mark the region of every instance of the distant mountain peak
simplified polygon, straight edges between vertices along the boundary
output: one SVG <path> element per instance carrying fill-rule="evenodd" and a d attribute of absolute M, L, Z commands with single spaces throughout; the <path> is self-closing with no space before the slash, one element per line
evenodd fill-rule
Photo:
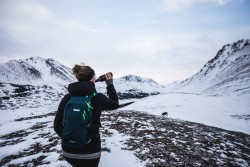
<path fill-rule="evenodd" d="M 27 62 L 31 62 L 29 61 L 34 62 L 44 62 L 48 61 L 51 62 L 55 62 L 60 63 L 52 58 L 45 58 L 38 56 L 34 56 L 36 57 L 30 57 L 25 59 L 21 59 L 17 61 L 20 62 L 24 62 L 22 61 Z"/>
<path fill-rule="evenodd" d="M 31 57 L 24 59 L 27 60 L 47 60 L 45 58 L 38 56 L 34 56 L 36 57 Z"/>
<path fill-rule="evenodd" d="M 5 63 L 0 64 L 1 76 L 1 82 L 7 83 L 26 84 L 44 84 L 48 83 L 52 84 L 56 83 L 61 84 L 67 84 L 75 80 L 70 69 L 61 64 L 53 59 L 49 58 L 47 59 L 40 57 L 29 57 L 31 58 L 16 60 L 11 60 Z"/>
<path fill-rule="evenodd" d="M 204 76 L 205 76 L 215 69 L 215 67 L 221 69 L 225 68 L 228 64 L 233 62 L 243 54 L 238 54 L 238 52 L 240 52 L 244 51 L 245 47 L 249 53 L 250 41 L 249 39 L 243 39 L 241 40 L 240 40 L 231 44 L 224 45 L 217 53 L 215 57 L 207 62 L 201 70 L 200 72 L 206 71 L 204 72 Z"/>
<path fill-rule="evenodd" d="M 179 82 L 174 83 L 169 85 L 172 91 L 177 91 L 199 93 L 203 93 L 215 95 L 228 94 L 236 94 L 238 95 L 250 93 L 250 59 L 250 39 L 243 39 L 238 41 L 231 44 L 224 45 L 217 53 L 215 57 L 207 62 L 200 71 L 191 77 L 186 79 L 185 81 Z"/>
<path fill-rule="evenodd" d="M 158 84 L 153 80 L 153 79 L 141 77 L 136 75 L 127 75 L 120 78 L 126 81 L 137 82 L 141 83 L 146 82 L 150 82 Z"/>

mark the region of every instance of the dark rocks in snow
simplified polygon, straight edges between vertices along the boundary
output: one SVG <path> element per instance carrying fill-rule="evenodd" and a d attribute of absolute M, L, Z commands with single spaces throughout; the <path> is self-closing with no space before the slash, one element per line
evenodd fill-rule
<path fill-rule="evenodd" d="M 21 130 L 14 132 L 1 136 L 0 135 L 0 139 L 4 142 L 0 142 L 0 147 L 4 147 L 10 145 L 14 145 L 23 142 L 26 137 L 33 134 L 33 138 L 34 140 L 38 138 L 42 139 L 48 142 L 42 143 L 36 143 L 29 146 L 23 150 L 4 157 L 0 161 L 0 166 L 36 166 L 45 164 L 49 164 L 50 162 L 44 160 L 50 152 L 56 152 L 55 146 L 59 145 L 60 140 L 54 133 L 50 133 L 46 132 L 46 129 L 51 128 L 53 127 L 48 127 L 49 122 L 38 122 L 30 128 L 28 129 Z M 20 164 L 12 164 L 11 161 L 17 159 L 32 156 L 37 154 L 42 154 L 44 155 L 40 155 L 36 158 L 32 158 L 28 159 Z M 34 119 L 39 118 L 41 118 L 55 115 L 55 113 L 53 114 L 50 113 L 48 114 L 38 116 L 34 116 Z M 18 120 L 18 121 L 22 121 L 31 120 L 30 116 L 27 118 L 23 118 Z M 34 137 L 34 133 L 36 133 L 39 131 L 38 135 Z"/>
<path fill-rule="evenodd" d="M 13 91 L 11 92 L 8 90 L 4 89 L 4 83 L 1 83 L 0 88 L 2 89 L 6 96 L 4 96 L 0 97 L 1 100 L 9 100 L 11 98 L 26 97 L 31 95 L 33 90 L 35 89 L 35 87 L 30 85 L 26 85 L 10 84 L 7 85 L 11 85 L 9 86 L 13 87 Z"/>
<path fill-rule="evenodd" d="M 59 78 L 63 78 L 61 79 L 71 81 L 71 77 L 70 79 L 67 75 L 69 72 L 65 70 L 67 68 L 63 66 L 61 67 L 62 66 L 58 66 L 54 65 L 54 60 L 52 59 L 46 59 L 45 63 L 50 67 L 50 71 L 51 75 L 54 75 L 58 77 Z"/>
<path fill-rule="evenodd" d="M 122 93 L 118 92 L 117 94 L 120 100 L 129 99 L 134 99 L 132 98 L 140 99 L 146 97 L 150 96 L 149 95 L 148 93 L 139 92 L 135 94 L 127 93 Z"/>
<path fill-rule="evenodd" d="M 11 98 L 7 96 L 2 96 L 4 97 L 0 97 L 0 100 L 9 100 Z"/>
<path fill-rule="evenodd" d="M 101 118 L 104 123 L 101 128 L 102 138 L 102 151 L 108 152 L 112 153 L 112 148 L 107 147 L 105 137 L 113 137 L 112 129 L 116 130 L 124 136 L 129 136 L 124 139 L 122 149 L 133 151 L 135 156 L 145 163 L 147 167 L 166 166 L 249 166 L 250 159 L 249 155 L 250 149 L 250 136 L 242 133 L 234 132 L 195 123 L 173 119 L 169 119 L 165 117 L 152 115 L 140 112 L 130 111 L 105 111 Z M 33 120 L 37 123 L 30 128 L 21 130 L 0 136 L 0 148 L 25 142 L 23 139 L 29 137 L 39 141 L 43 139 L 44 142 L 36 142 L 17 152 L 7 155 L 0 160 L 0 166 L 27 166 L 50 165 L 50 163 L 46 158 L 50 153 L 60 153 L 56 148 L 60 143 L 59 137 L 55 134 L 51 125 L 55 112 L 46 114 L 27 117 L 18 119 L 20 123 Z M 23 162 L 18 161 L 12 164 L 12 161 L 26 157 Z M 64 161 L 64 158 L 58 154 L 58 161 Z M 45 117 L 51 117 L 50 121 L 43 122 Z"/>
<path fill-rule="evenodd" d="M 61 99 L 67 90 L 64 87 L 60 87 L 57 89 L 50 87 L 52 86 L 44 85 L 40 85 L 36 86 L 30 85 L 20 85 L 16 84 L 2 83 L 2 85 L 0 85 L 2 92 L 0 95 L 0 109 L 4 110 L 7 109 L 13 110 L 17 109 L 21 107 L 34 108 L 44 105 L 46 105 L 50 104 L 54 102 L 59 102 L 59 99 Z"/>
<path fill-rule="evenodd" d="M 27 85 L 23 85 L 11 84 L 11 86 L 15 87 L 14 92 L 13 90 L 13 95 L 10 96 L 13 97 L 26 97 L 31 95 L 32 94 L 31 91 L 32 90 L 36 89 L 33 87 L 35 86 Z"/>
<path fill-rule="evenodd" d="M 241 48 L 241 43 L 244 43 L 243 47 L 244 49 L 244 47 L 249 45 L 249 40 L 245 41 L 243 39 L 238 41 L 234 43 L 233 43 L 232 47 L 232 51 L 235 52 L 239 51 L 243 48 Z"/>
<path fill-rule="evenodd" d="M 136 156 L 142 161 L 147 162 L 146 166 L 150 167 L 159 166 L 248 166 L 250 161 L 248 154 L 250 151 L 250 136 L 242 133 L 234 132 L 191 122 L 176 120 L 144 113 L 131 111 L 122 111 L 118 112 L 113 112 L 105 113 L 109 116 L 104 117 L 104 121 L 111 121 L 111 123 L 106 125 L 105 129 L 115 129 L 125 135 L 132 136 L 126 142 L 127 146 L 123 149 L 134 151 Z M 112 117 L 112 120 L 107 119 Z"/>
<path fill-rule="evenodd" d="M 34 86 L 28 85 L 24 85 L 10 84 L 11 86 L 15 87 L 14 91 L 12 92 L 17 93 L 21 93 L 35 89 L 34 88 Z"/>
<path fill-rule="evenodd" d="M 23 61 L 19 61 L 19 62 L 26 73 L 30 75 L 32 78 L 36 79 L 40 79 L 42 76 L 41 72 L 39 71 L 35 68 L 31 66 L 27 66 L 27 63 Z"/>
<path fill-rule="evenodd" d="M 250 115 L 230 115 L 233 117 L 238 119 L 242 119 L 248 121 L 250 120 Z"/>
<path fill-rule="evenodd" d="M 164 112 L 163 111 L 162 116 L 168 116 L 168 112 Z"/>
<path fill-rule="evenodd" d="M 102 150 L 100 151 L 105 152 L 111 152 L 111 150 L 110 149 L 106 147 L 102 147 Z"/>
<path fill-rule="evenodd" d="M 120 100 L 129 99 L 139 99 L 147 97 L 153 95 L 157 95 L 161 93 L 157 92 L 151 93 L 146 93 L 139 90 L 131 89 L 125 92 L 119 92 L 117 93 Z"/>
<path fill-rule="evenodd" d="M 54 111 L 54 112 L 46 114 L 47 115 L 40 115 L 28 117 L 23 118 L 15 119 L 15 121 L 19 121 L 30 120 L 35 119 L 42 118 L 50 116 L 55 116 L 56 111 Z"/>

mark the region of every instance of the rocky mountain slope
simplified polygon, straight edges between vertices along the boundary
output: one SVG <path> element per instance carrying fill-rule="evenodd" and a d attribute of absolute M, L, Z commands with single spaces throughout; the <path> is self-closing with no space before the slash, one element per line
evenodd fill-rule
<path fill-rule="evenodd" d="M 0 65 L 1 83 L 8 83 L 17 84 L 28 85 L 26 84 L 33 85 L 52 85 L 56 84 L 60 85 L 64 85 L 75 80 L 73 76 L 72 77 L 71 69 L 67 67 L 52 59 L 46 59 L 39 57 L 33 57 L 23 60 L 11 60 L 5 63 L 1 63 Z"/>
<path fill-rule="evenodd" d="M 0 98 L 5 100 L 17 96 L 25 97 L 31 95 L 42 88 L 44 88 L 43 92 L 48 91 L 44 89 L 52 88 L 51 92 L 57 92 L 60 94 L 66 93 L 68 84 L 76 81 L 76 80 L 71 71 L 71 69 L 52 59 L 46 59 L 39 57 L 33 57 L 23 60 L 11 60 L 5 63 L 0 64 L 0 72 L 1 76 L 0 81 L 0 85 L 1 89 L 0 94 Z M 119 96 L 121 100 L 125 99 L 138 98 L 142 98 L 151 95 L 159 94 L 163 89 L 164 87 L 160 85 L 151 79 L 147 78 L 143 78 L 139 76 L 128 75 L 120 78 L 114 79 L 114 83 Z M 97 91 L 104 93 L 106 92 L 106 87 L 105 83 L 96 83 Z"/>
<path fill-rule="evenodd" d="M 144 78 L 139 76 L 131 75 L 126 75 L 126 76 L 116 79 L 114 79 L 114 84 L 118 94 L 120 100 L 134 98 L 141 98 L 146 97 L 151 95 L 155 95 L 159 94 L 164 91 L 164 87 L 159 84 L 153 80 L 149 78 Z M 97 90 L 98 90 L 101 92 L 105 92 L 106 90 L 106 85 L 103 83 L 96 83 Z"/>
<path fill-rule="evenodd" d="M 206 63 L 202 69 L 197 73 L 184 81 L 178 81 L 166 86 L 170 91 L 181 92 L 194 93 L 212 95 L 230 95 L 232 94 L 237 96 L 242 95 L 250 94 L 250 39 L 240 40 L 231 44 L 226 44 L 228 45 L 223 46 L 221 50 L 219 50 L 215 57 Z"/>

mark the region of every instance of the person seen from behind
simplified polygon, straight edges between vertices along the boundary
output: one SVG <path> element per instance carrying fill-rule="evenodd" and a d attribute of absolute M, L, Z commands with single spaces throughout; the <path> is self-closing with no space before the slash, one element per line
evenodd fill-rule
<path fill-rule="evenodd" d="M 106 80 L 105 82 L 107 86 L 106 88 L 108 97 L 101 93 L 97 93 L 95 87 L 96 76 L 94 70 L 90 66 L 80 65 L 75 65 L 72 70 L 74 75 L 79 82 L 72 83 L 68 85 L 68 93 L 62 99 L 59 105 L 54 121 L 54 129 L 57 134 L 61 137 L 62 141 L 62 153 L 66 161 L 70 164 L 75 167 L 97 167 L 99 163 L 101 155 L 101 140 L 99 132 L 99 128 L 101 124 L 100 119 L 101 114 L 103 110 L 113 110 L 119 108 L 119 103 L 117 94 L 113 84 L 113 77 L 112 73 L 105 73 Z M 86 109 L 76 109 L 76 105 L 79 103 L 84 106 L 85 104 Z M 85 119 L 90 119 L 90 123 L 85 125 L 83 122 L 87 120 Z M 82 135 L 84 137 L 88 136 L 87 141 L 83 141 Z M 71 104 L 73 105 L 73 109 L 69 109 Z M 86 129 L 83 129 L 83 123 L 85 127 L 86 125 Z M 78 116 L 79 112 L 82 112 L 80 116 Z"/>

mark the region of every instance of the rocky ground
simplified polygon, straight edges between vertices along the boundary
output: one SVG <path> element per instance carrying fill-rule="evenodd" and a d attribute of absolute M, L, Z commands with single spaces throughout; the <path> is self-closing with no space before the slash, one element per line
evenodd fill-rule
<path fill-rule="evenodd" d="M 147 114 L 142 112 L 128 111 L 105 111 L 102 116 L 102 129 L 101 127 L 103 151 L 112 152 L 112 148 L 107 147 L 105 144 L 107 137 L 113 137 L 113 129 L 117 130 L 121 135 L 127 136 L 121 149 L 133 151 L 135 156 L 146 164 L 147 167 L 176 166 L 250 166 L 250 136 L 242 133 L 234 132 L 221 129 L 200 124 L 168 118 L 163 116 L 158 116 Z M 0 150 L 3 151 L 7 147 L 15 145 L 23 145 L 28 140 L 32 140 L 33 144 L 24 146 L 19 151 L 3 154 L 5 155 L 0 161 L 0 166 L 7 166 L 11 167 L 49 165 L 50 163 L 48 156 L 55 153 L 58 161 L 65 161 L 60 154 L 60 141 L 53 129 L 53 123 L 54 113 L 43 115 L 39 115 L 17 119 L 14 121 L 20 123 L 37 122 L 29 128 L 21 130 L 0 136 Z"/>
<path fill-rule="evenodd" d="M 161 116 L 150 115 L 142 112 L 125 111 L 117 113 L 112 112 L 108 113 L 104 116 L 104 120 L 111 121 L 111 124 L 107 125 L 107 129 L 115 129 L 122 133 L 123 133 L 132 137 L 126 142 L 127 146 L 123 149 L 134 150 L 136 156 L 143 161 L 146 161 L 148 167 L 157 166 L 250 166 L 250 136 L 242 133 L 232 132 L 217 128 L 195 123 L 166 118 Z"/>

